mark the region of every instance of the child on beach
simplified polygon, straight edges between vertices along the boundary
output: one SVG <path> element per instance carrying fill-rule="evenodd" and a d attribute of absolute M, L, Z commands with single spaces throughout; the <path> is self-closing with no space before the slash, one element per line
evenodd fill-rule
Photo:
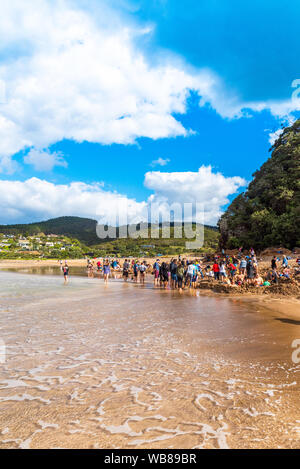
<path fill-rule="evenodd" d="M 110 264 L 108 260 L 107 259 L 103 267 L 104 281 L 104 282 L 107 286 L 108 282 L 109 275 L 111 271 Z"/>

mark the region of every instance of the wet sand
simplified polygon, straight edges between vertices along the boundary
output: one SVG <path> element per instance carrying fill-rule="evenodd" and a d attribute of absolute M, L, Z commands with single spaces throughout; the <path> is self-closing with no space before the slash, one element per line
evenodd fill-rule
<path fill-rule="evenodd" d="M 300 448 L 299 365 L 292 362 L 292 342 L 300 337 L 299 320 L 276 307 L 242 299 L 207 296 L 198 291 L 182 294 L 153 288 L 152 283 L 142 286 L 112 280 L 106 288 L 101 280 L 72 277 L 69 286 L 64 286 L 61 278 L 54 276 L 39 276 L 0 272 L 0 338 L 6 343 L 6 362 L 0 366 L 0 448 Z"/>

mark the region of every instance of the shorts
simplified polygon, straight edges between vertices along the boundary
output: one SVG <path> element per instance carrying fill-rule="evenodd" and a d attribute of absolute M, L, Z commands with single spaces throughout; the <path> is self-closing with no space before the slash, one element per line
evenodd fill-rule
<path fill-rule="evenodd" d="M 129 274 L 128 271 L 129 270 L 124 270 L 123 272 L 123 276 L 127 278 Z"/>
<path fill-rule="evenodd" d="M 195 283 L 197 280 L 198 276 L 196 275 L 195 274 L 192 278 L 192 283 Z"/>
<path fill-rule="evenodd" d="M 159 270 L 155 270 L 154 273 L 155 279 L 158 279 L 159 275 Z"/>
<path fill-rule="evenodd" d="M 192 278 L 193 278 L 192 274 L 187 273 L 186 278 L 186 283 L 185 281 L 186 285 L 189 281 L 190 284 L 192 282 Z"/>
<path fill-rule="evenodd" d="M 171 277 L 173 281 L 177 281 L 177 274 L 173 274 L 175 273 L 171 274 Z"/>

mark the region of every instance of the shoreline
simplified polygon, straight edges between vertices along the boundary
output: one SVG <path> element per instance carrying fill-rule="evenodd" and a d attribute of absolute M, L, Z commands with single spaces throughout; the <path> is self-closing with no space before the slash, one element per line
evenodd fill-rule
<path fill-rule="evenodd" d="M 27 267 L 25 268 L 40 267 L 57 267 L 60 265 L 58 261 L 53 259 L 35 259 L 37 260 L 15 259 L 11 260 L 7 259 L 0 259 L 0 269 L 13 268 L 20 268 Z M 67 260 L 70 267 L 77 267 L 86 266 L 86 259 L 75 259 L 71 260 Z"/>
<path fill-rule="evenodd" d="M 286 292 L 283 294 L 267 290 L 273 287 L 266 287 L 262 290 L 256 292 L 254 288 L 244 291 L 237 287 L 229 287 L 213 281 L 204 280 L 202 284 L 200 283 L 195 291 L 199 291 L 206 296 L 221 297 L 245 302 L 254 303 L 274 312 L 276 312 L 291 319 L 300 319 L 300 296 Z M 48 259 L 46 260 L 0 260 L 0 271 L 5 271 L 9 269 L 15 269 L 49 267 L 60 267 L 59 261 Z M 75 259 L 67 261 L 70 267 L 86 267 L 87 259 Z"/>

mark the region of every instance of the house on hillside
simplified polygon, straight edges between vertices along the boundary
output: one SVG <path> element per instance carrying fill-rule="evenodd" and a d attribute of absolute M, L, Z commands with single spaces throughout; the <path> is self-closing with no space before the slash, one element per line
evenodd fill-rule
<path fill-rule="evenodd" d="M 29 250 L 31 249 L 31 245 L 29 241 L 25 239 L 19 239 L 18 244 L 19 247 L 23 250 Z"/>
<path fill-rule="evenodd" d="M 4 239 L 3 239 L 0 244 L 1 247 L 5 247 L 10 245 L 8 244 L 10 244 L 8 240 Z"/>

